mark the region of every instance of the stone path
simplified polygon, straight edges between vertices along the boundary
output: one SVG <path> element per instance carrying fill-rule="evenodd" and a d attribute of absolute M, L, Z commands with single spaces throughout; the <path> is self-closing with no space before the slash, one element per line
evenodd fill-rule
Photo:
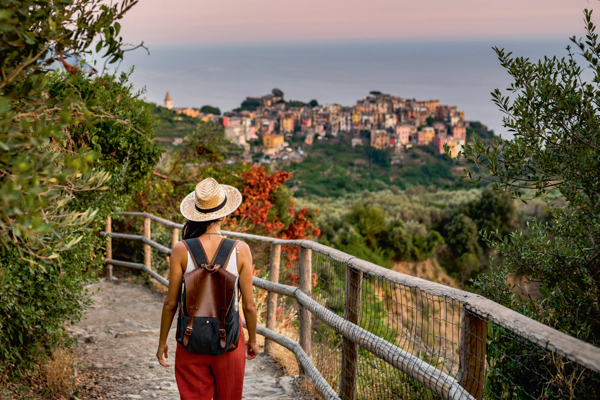
<path fill-rule="evenodd" d="M 155 356 L 158 343 L 160 320 L 163 300 L 162 296 L 146 287 L 129 283 L 119 283 L 102 281 L 89 287 L 94 293 L 94 303 L 88 311 L 88 317 L 72 328 L 71 333 L 80 340 L 77 346 L 81 377 L 87 382 L 80 398 L 158 399 L 165 400 L 174 400 L 179 399 L 174 373 L 175 349 L 174 329 L 170 332 L 168 341 L 170 369 L 159 365 Z M 262 353 L 256 359 L 247 362 L 245 375 L 244 394 L 243 399 L 275 399 L 288 400 L 303 398 L 296 390 L 293 377 L 282 376 L 282 372 L 270 357 Z"/>

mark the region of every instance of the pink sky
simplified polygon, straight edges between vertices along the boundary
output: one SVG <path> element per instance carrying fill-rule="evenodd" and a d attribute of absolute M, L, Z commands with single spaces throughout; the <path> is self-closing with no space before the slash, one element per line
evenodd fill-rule
<path fill-rule="evenodd" d="M 130 12 L 122 23 L 124 39 L 131 43 L 143 41 L 149 45 L 172 44 L 203 44 L 361 39 L 453 38 L 472 38 L 511 35 L 527 37 L 566 36 L 583 31 L 583 9 L 596 7 L 597 1 L 593 0 L 407 0 L 181 0 L 142 0 Z"/>

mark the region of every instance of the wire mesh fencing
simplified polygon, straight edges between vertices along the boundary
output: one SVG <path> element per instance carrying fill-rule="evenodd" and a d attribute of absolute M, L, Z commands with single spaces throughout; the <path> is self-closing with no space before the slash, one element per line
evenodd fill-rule
<path fill-rule="evenodd" d="M 317 380 L 324 381 L 343 399 L 436 399 L 440 398 L 495 399 L 600 399 L 600 351 L 596 348 L 560 333 L 490 301 L 468 293 L 392 272 L 313 242 L 285 241 L 252 235 L 232 234 L 245 240 L 253 251 L 256 277 L 286 285 L 287 289 L 265 288 L 280 292 L 271 317 L 267 316 L 268 291 L 256 289 L 260 322 L 277 322 L 277 331 L 300 343 L 321 375 Z M 143 258 L 137 250 L 128 265 L 152 264 L 153 270 L 164 276 L 168 271 L 168 247 L 177 239 L 177 226 L 168 226 L 169 229 L 158 227 L 152 231 L 152 250 L 145 241 Z M 143 235 L 123 235 L 114 244 L 117 255 L 123 257 L 142 247 L 141 243 L 131 244 L 130 240 L 150 239 L 149 215 L 144 214 Z M 142 233 L 140 224 L 119 221 L 135 231 Z M 307 319 L 307 314 L 305 307 L 318 316 Z M 272 279 L 271 270 L 276 267 L 277 279 Z M 294 292 L 289 286 L 301 288 Z"/>
<path fill-rule="evenodd" d="M 347 317 L 346 304 L 358 304 L 358 316 L 354 316 L 359 326 L 447 373 L 457 372 L 461 303 L 429 295 L 413 288 L 408 288 L 378 276 L 362 274 L 359 291 L 346 289 L 352 283 L 347 264 L 318 252 L 313 252 L 312 270 L 316 275 L 316 284 L 313 288 L 313 299 L 342 317 Z M 331 385 L 341 391 L 340 380 L 344 373 L 356 376 L 355 391 L 357 399 L 376 399 L 437 398 L 435 394 L 404 373 L 359 346 L 342 346 L 343 338 L 319 321 L 313 321 L 313 348 L 319 348 L 318 352 L 313 351 L 314 362 L 319 366 Z M 342 363 L 343 349 L 348 353 L 346 362 Z M 352 371 L 344 371 L 345 367 Z"/>
<path fill-rule="evenodd" d="M 493 399 L 600 399 L 600 374 L 573 361 L 566 357 L 532 342 L 497 324 L 488 322 L 488 337 L 486 343 L 486 361 L 487 369 L 485 391 L 485 398 Z"/>
<path fill-rule="evenodd" d="M 311 298 L 332 312 L 354 323 L 442 372 L 441 379 L 455 380 L 476 399 L 559 399 L 596 398 L 600 395 L 599 384 L 600 374 L 538 345 L 502 326 L 469 310 L 467 304 L 447 296 L 434 295 L 413 286 L 408 286 L 377 274 L 360 273 L 359 289 L 349 290 L 348 286 L 354 284 L 348 263 L 313 250 L 311 259 L 312 287 Z M 330 385 L 342 398 L 369 399 L 436 399 L 442 397 L 405 372 L 395 367 L 358 345 L 348 346 L 343 336 L 322 321 L 313 317 L 311 335 L 313 362 Z M 282 265 L 287 262 L 289 271 L 300 275 L 295 250 L 282 251 Z M 349 385 L 342 383 L 347 376 L 355 376 L 350 392 L 353 397 L 346 397 Z M 297 279 L 282 275 L 280 283 L 296 285 Z M 293 302 L 288 302 L 286 307 L 298 308 Z M 354 306 L 355 316 L 347 309 Z"/>

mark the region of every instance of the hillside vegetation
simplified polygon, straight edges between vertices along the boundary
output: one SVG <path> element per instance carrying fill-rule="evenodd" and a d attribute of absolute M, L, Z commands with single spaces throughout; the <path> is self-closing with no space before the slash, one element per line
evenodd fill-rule
<path fill-rule="evenodd" d="M 186 136 L 194 133 L 202 122 L 198 118 L 194 118 L 183 114 L 179 114 L 174 111 L 161 106 L 154 106 L 151 113 L 160 120 L 159 124 L 155 131 L 156 136 L 160 138 L 183 138 Z"/>
<path fill-rule="evenodd" d="M 451 188 L 456 189 L 466 187 L 465 183 L 460 177 L 467 164 L 448 158 L 444 155 L 437 155 L 431 146 L 421 146 L 408 149 L 402 158 L 392 153 L 389 149 L 381 150 L 368 146 L 351 147 L 351 136 L 340 134 L 338 138 L 318 141 L 309 147 L 305 147 L 306 156 L 301 162 L 293 162 L 282 168 L 293 173 L 292 179 L 288 182 L 296 197 L 306 197 L 312 195 L 323 197 L 340 197 L 348 194 L 359 193 L 365 190 L 373 192 L 388 189 L 392 187 L 403 189 L 416 185 L 433 186 L 437 188 Z"/>
<path fill-rule="evenodd" d="M 469 287 L 469 281 L 490 266 L 488 260 L 488 246 L 477 233 L 482 230 L 497 231 L 502 235 L 525 225 L 525 220 L 533 215 L 541 218 L 545 212 L 534 204 L 526 206 L 518 204 L 506 194 L 498 196 L 489 188 L 478 188 L 455 190 L 438 190 L 433 187 L 416 186 L 403 190 L 393 187 L 387 190 L 357 194 L 336 198 L 311 197 L 298 199 L 299 205 L 319 210 L 315 222 L 321 233 L 320 242 L 388 268 L 400 262 L 410 262 L 428 260 L 437 260 L 447 274 L 461 287 Z"/>

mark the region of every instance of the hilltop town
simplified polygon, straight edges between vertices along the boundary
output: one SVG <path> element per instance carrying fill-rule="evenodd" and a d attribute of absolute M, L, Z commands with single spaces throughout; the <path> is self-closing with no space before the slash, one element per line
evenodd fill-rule
<path fill-rule="evenodd" d="M 472 123 L 465 120 L 464 113 L 455 106 L 442 105 L 439 100 L 419 101 L 374 91 L 350 107 L 337 104 L 319 105 L 315 99 L 307 103 L 284 100 L 284 93 L 278 89 L 273 89 L 272 93 L 259 97 L 247 97 L 238 108 L 220 115 L 220 110 L 207 106 L 200 108 L 173 108 L 173 100 L 168 92 L 166 96 L 164 106 L 177 112 L 206 121 L 212 121 L 224 127 L 226 138 L 245 149 L 246 153 L 260 153 L 263 164 L 275 160 L 301 157 L 304 153 L 297 147 L 294 151 L 292 143 L 302 143 L 312 145 L 315 140 L 329 140 L 343 134 L 351 137 L 352 146 L 363 145 L 382 150 L 388 148 L 394 161 L 401 160 L 406 150 L 415 146 L 432 146 L 436 154 L 444 154 L 444 145 L 448 146 L 451 155 L 455 157 L 465 143 L 468 129 Z"/>

